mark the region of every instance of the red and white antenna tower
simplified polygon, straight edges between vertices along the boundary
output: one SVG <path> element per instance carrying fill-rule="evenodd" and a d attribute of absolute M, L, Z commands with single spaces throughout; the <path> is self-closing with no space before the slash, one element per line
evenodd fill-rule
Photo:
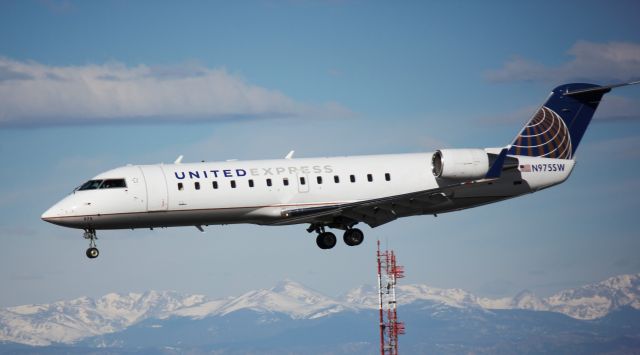
<path fill-rule="evenodd" d="M 396 264 L 396 257 L 393 250 L 380 251 L 380 241 L 378 241 L 377 260 L 378 289 L 379 293 L 379 313 L 380 335 L 380 351 L 381 355 L 398 355 L 398 336 L 406 333 L 404 323 L 398 321 L 397 314 L 397 305 L 395 288 L 397 279 L 404 277 L 404 268 Z"/>

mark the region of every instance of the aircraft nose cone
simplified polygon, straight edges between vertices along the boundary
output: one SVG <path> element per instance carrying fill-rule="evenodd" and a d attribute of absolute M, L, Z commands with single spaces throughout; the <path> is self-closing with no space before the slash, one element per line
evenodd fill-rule
<path fill-rule="evenodd" d="M 69 199 L 68 197 L 60 201 L 59 201 L 48 209 L 41 215 L 41 219 L 47 222 L 55 223 L 64 219 L 63 217 L 68 217 L 69 212 L 74 209 L 69 207 Z"/>
<path fill-rule="evenodd" d="M 55 205 L 53 206 L 47 210 L 41 215 L 41 219 L 44 221 L 50 222 L 52 218 L 53 218 L 59 215 L 54 211 L 54 209 L 56 206 Z"/>
<path fill-rule="evenodd" d="M 46 222 L 51 223 L 56 225 L 67 226 L 72 226 L 73 218 L 66 210 L 63 203 L 59 202 L 47 210 L 41 215 L 41 219 Z"/>
<path fill-rule="evenodd" d="M 72 196 L 68 196 L 63 199 L 52 206 L 41 215 L 41 219 L 46 222 L 67 227 L 80 227 L 84 226 L 83 219 L 77 215 L 77 209 L 78 201 Z"/>

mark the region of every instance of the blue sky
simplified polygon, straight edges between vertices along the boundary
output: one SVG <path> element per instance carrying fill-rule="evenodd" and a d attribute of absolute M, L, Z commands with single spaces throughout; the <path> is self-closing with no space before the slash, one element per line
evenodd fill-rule
<path fill-rule="evenodd" d="M 170 162 L 183 153 L 186 161 L 273 158 L 283 157 L 293 148 L 299 157 L 429 151 L 444 147 L 478 147 L 507 145 L 554 85 L 578 80 L 606 84 L 640 79 L 640 31 L 636 17 L 640 7 L 636 1 L 501 2 L 465 3 L 441 2 L 297 1 L 185 2 L 4 1 L 0 3 L 0 150 L 5 164 L 0 173 L 0 306 L 150 289 L 171 289 L 220 297 L 268 286 L 289 277 L 333 296 L 363 283 L 374 283 L 375 241 L 378 237 L 394 249 L 407 269 L 406 283 L 425 283 L 439 287 L 458 287 L 489 297 L 512 295 L 525 288 L 541 295 L 618 274 L 640 272 L 640 238 L 637 229 L 640 147 L 640 87 L 621 88 L 606 97 L 578 150 L 578 166 L 568 183 L 539 193 L 477 209 L 431 217 L 408 218 L 374 229 L 364 228 L 367 239 L 358 249 L 339 245 L 330 252 L 320 251 L 304 227 L 212 226 L 203 235 L 194 228 L 100 232 L 100 258 L 90 262 L 84 255 L 86 244 L 79 231 L 46 224 L 39 219 L 41 213 L 79 184 L 102 171 L 124 164 Z"/>

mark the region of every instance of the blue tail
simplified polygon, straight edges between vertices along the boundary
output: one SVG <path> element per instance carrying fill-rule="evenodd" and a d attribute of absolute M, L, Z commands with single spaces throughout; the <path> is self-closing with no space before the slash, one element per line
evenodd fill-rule
<path fill-rule="evenodd" d="M 592 84 L 578 83 L 560 85 L 554 89 L 547 100 L 531 119 L 516 138 L 509 149 L 509 154 L 518 155 L 564 159 L 572 159 L 581 140 L 604 94 L 619 85 L 605 87 Z"/>

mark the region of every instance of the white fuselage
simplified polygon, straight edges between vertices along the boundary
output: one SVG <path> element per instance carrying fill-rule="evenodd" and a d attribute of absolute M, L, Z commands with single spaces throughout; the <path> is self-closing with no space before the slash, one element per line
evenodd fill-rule
<path fill-rule="evenodd" d="M 432 153 L 409 154 L 243 161 L 210 162 L 182 164 L 132 165 L 117 168 L 98 175 L 92 180 L 125 179 L 126 187 L 75 191 L 46 211 L 41 217 L 50 222 L 69 227 L 88 229 L 118 229 L 241 223 L 273 224 L 283 219 L 287 210 L 336 205 L 438 188 L 447 182 L 433 176 L 431 164 Z M 518 156 L 519 163 L 529 166 L 544 164 L 545 168 L 533 171 L 518 169 L 504 171 L 500 178 L 490 183 L 456 190 L 447 202 L 429 207 L 402 210 L 397 217 L 425 214 L 434 214 L 472 207 L 528 193 L 560 183 L 568 177 L 574 166 L 574 160 L 566 160 Z M 545 167 L 552 164 L 562 165 L 562 170 Z"/>
<path fill-rule="evenodd" d="M 85 183 L 42 215 L 42 220 L 64 226 L 84 229 L 84 237 L 90 241 L 86 254 L 91 260 L 100 254 L 96 246 L 96 229 L 146 228 L 193 225 L 202 231 L 202 225 L 241 223 L 269 225 L 308 224 L 307 232 L 317 232 L 316 243 L 320 249 L 332 249 L 338 238 L 327 228 L 345 231 L 342 238 L 347 246 L 361 245 L 365 234 L 355 225 L 362 223 L 374 228 L 402 217 L 449 212 L 482 205 L 537 191 L 564 182 L 575 167 L 575 152 L 603 96 L 614 88 L 640 82 L 606 86 L 583 83 L 567 83 L 554 88 L 543 105 L 531 117 L 509 145 L 501 148 L 471 149 L 440 149 L 433 153 L 427 153 L 321 158 L 291 159 L 292 153 L 282 160 L 208 162 L 180 165 L 182 156 L 173 164 L 125 166 L 102 173 Z"/>

